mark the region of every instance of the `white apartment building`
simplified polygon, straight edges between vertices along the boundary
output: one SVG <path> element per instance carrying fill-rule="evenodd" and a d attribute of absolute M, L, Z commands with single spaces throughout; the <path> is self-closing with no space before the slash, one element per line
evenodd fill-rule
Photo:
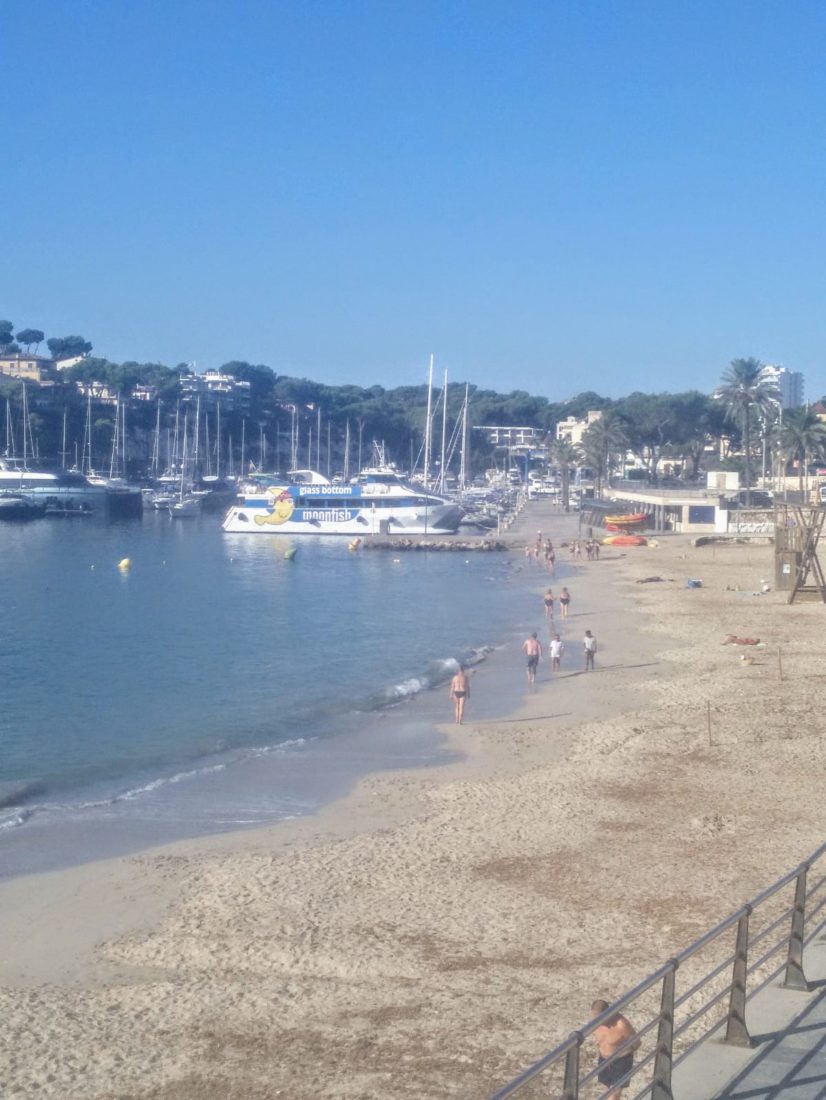
<path fill-rule="evenodd" d="M 804 378 L 802 373 L 792 371 L 782 366 L 769 364 L 764 367 L 764 376 L 774 382 L 779 391 L 781 404 L 784 409 L 798 408 L 804 405 Z"/>

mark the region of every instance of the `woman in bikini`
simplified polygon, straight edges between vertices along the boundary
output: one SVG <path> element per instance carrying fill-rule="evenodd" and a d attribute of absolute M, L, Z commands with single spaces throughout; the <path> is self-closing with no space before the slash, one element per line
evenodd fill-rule
<path fill-rule="evenodd" d="M 562 618 L 567 620 L 568 614 L 568 610 L 570 602 L 570 595 L 567 587 L 563 587 L 559 599 L 561 610 Z"/>
<path fill-rule="evenodd" d="M 455 724 L 462 724 L 465 705 L 470 696 L 470 682 L 463 665 L 459 665 L 459 667 L 451 682 L 450 691 L 450 696 L 454 700 L 455 718 Z"/>
<path fill-rule="evenodd" d="M 554 611 L 554 597 L 552 589 L 548 588 L 544 597 L 544 603 L 546 620 L 551 626 L 553 625 Z"/>

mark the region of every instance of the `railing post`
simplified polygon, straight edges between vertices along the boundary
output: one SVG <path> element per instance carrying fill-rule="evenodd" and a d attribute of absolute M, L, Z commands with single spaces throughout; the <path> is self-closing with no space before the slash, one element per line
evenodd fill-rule
<path fill-rule="evenodd" d="M 580 1050 L 583 1040 L 582 1032 L 576 1031 L 571 1034 L 570 1038 L 575 1040 L 575 1043 L 566 1053 L 562 1096 L 560 1100 L 577 1100 L 579 1084 L 579 1058 Z"/>
<path fill-rule="evenodd" d="M 805 914 L 808 865 L 803 864 L 796 879 L 795 896 L 792 914 L 784 987 L 808 992 L 809 986 L 803 968 L 803 952 L 805 933 Z"/>
<path fill-rule="evenodd" d="M 746 905 L 738 922 L 730 998 L 725 1037 L 725 1041 L 734 1045 L 751 1046 L 752 1041 L 747 1028 L 745 1018 L 749 936 L 749 918 L 752 906 Z"/>
<path fill-rule="evenodd" d="M 672 1100 L 671 1082 L 673 1059 L 674 1008 L 677 961 L 672 959 L 670 963 L 670 967 L 663 980 L 657 1038 L 657 1044 L 652 1079 L 651 1100 Z"/>

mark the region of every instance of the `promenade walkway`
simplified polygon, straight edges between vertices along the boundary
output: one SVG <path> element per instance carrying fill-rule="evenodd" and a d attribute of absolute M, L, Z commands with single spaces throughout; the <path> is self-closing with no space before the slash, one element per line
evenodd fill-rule
<path fill-rule="evenodd" d="M 793 1100 L 824 1100 L 826 1096 L 826 938 L 817 938 L 807 948 L 804 955 L 804 968 L 810 984 L 810 992 L 796 992 L 773 984 L 748 1003 L 747 1022 L 752 1038 L 753 1048 L 733 1047 L 716 1040 L 706 1042 L 674 1071 L 673 1092 L 675 1100 Z"/>

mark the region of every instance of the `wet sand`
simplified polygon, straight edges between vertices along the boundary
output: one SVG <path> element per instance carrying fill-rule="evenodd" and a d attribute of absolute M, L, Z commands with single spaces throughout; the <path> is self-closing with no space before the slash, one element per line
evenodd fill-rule
<path fill-rule="evenodd" d="M 579 564 L 568 584 L 573 596 L 562 675 L 552 682 L 543 663 L 537 690 L 508 719 L 475 721 L 473 705 L 504 673 L 525 677 L 518 633 L 492 671 L 478 670 L 465 727 L 443 726 L 462 759 L 445 767 L 368 776 L 351 795 L 314 817 L 252 832 L 186 842 L 126 858 L 9 882 L 0 887 L 0 1011 L 5 1022 L 0 1045 L 5 1095 L 79 1100 L 315 1098 L 484 1097 L 584 1021 L 592 997 L 617 995 L 821 844 L 822 719 L 816 690 L 825 607 L 811 602 L 787 606 L 784 594 L 751 595 L 773 571 L 771 546 L 694 547 L 677 536 L 653 547 Z M 535 505 L 520 523 L 524 531 L 540 526 L 559 542 L 572 524 Z M 582 673 L 581 635 L 588 626 L 600 641 L 596 672 Z M 537 619 L 523 630 L 541 629 L 545 574 L 526 569 L 525 581 L 537 588 Z M 764 639 L 746 663 L 740 647 L 721 645 L 727 633 Z M 702 577 L 704 588 L 687 589 L 687 577 Z M 654 574 L 663 582 L 636 584 Z"/>

